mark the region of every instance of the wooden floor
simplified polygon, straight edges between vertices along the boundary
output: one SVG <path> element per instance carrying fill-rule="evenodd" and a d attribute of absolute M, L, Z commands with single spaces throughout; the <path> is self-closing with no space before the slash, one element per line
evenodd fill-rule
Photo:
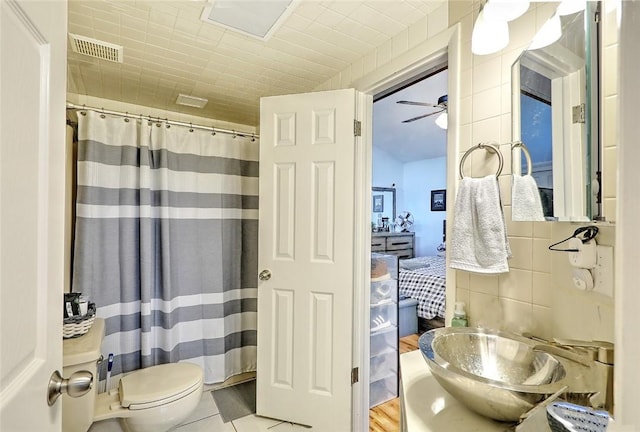
<path fill-rule="evenodd" d="M 370 427 L 370 432 L 399 432 L 400 428 L 400 402 L 399 398 L 395 398 L 370 410 L 370 415 L 369 419 Z M 407 352 L 413 351 L 418 349 L 418 333 L 404 337 L 400 339 L 400 354 Z"/>

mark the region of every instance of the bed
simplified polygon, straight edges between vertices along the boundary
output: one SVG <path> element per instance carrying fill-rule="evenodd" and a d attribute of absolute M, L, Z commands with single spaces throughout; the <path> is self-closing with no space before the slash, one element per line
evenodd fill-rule
<path fill-rule="evenodd" d="M 439 255 L 400 260 L 399 265 L 399 292 L 400 298 L 412 298 L 418 301 L 417 310 L 419 330 L 424 331 L 434 328 L 444 326 L 446 281 L 446 271 L 445 256 Z"/>

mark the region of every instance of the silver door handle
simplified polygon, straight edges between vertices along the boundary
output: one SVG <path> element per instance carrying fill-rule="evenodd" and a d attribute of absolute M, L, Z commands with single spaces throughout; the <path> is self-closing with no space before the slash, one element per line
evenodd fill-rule
<path fill-rule="evenodd" d="M 68 379 L 63 378 L 56 369 L 51 376 L 48 387 L 48 405 L 51 406 L 55 403 L 60 394 L 65 393 L 74 398 L 82 396 L 89 392 L 91 390 L 93 383 L 93 374 L 86 370 L 74 372 Z"/>
<path fill-rule="evenodd" d="M 271 278 L 271 274 L 270 270 L 266 269 L 259 273 L 259 280 L 264 281 L 268 280 Z"/>

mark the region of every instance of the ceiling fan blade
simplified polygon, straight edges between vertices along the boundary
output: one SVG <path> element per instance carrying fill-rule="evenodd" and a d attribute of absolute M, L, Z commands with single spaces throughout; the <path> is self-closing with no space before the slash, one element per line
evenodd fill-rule
<path fill-rule="evenodd" d="M 402 121 L 402 123 L 407 123 L 411 122 L 427 117 L 440 113 L 446 110 L 442 109 L 441 110 L 426 114 L 415 117 Z"/>
<path fill-rule="evenodd" d="M 418 102 L 402 100 L 400 101 L 395 102 L 399 104 L 414 105 L 421 106 L 434 107 L 438 107 L 439 105 L 428 103 Z"/>

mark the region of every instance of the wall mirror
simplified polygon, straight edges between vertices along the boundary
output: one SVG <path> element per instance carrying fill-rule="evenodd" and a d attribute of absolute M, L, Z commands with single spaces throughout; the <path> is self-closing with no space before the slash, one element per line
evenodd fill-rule
<path fill-rule="evenodd" d="M 396 213 L 396 188 L 372 187 L 372 215 L 371 219 L 372 223 L 372 231 L 391 231 L 392 227 L 391 224 L 395 223 Z"/>
<path fill-rule="evenodd" d="M 600 218 L 601 210 L 599 184 L 600 173 L 599 102 L 599 31 L 598 18 L 600 2 L 588 1 L 585 9 L 576 11 L 558 9 L 512 66 L 512 88 L 513 142 L 522 142 L 524 146 L 514 146 L 512 150 L 512 171 L 513 175 L 512 206 L 515 220 L 587 221 Z M 529 191 L 538 189 L 540 204 L 527 200 L 521 188 L 516 190 L 516 181 L 533 180 Z M 516 206 L 540 206 L 542 214 L 529 208 L 516 208 Z"/>

